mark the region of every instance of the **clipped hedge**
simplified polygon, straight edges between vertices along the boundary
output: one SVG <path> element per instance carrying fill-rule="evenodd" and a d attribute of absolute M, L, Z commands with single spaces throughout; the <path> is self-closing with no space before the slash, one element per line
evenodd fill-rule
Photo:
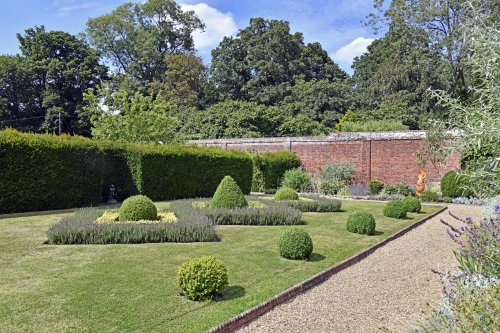
<path fill-rule="evenodd" d="M 227 151 L 217 148 L 175 145 L 143 145 L 92 140 L 76 136 L 20 133 L 14 130 L 0 130 L 0 213 L 60 209 L 96 205 L 108 199 L 110 184 L 116 185 L 116 199 L 122 200 L 131 195 L 143 194 L 155 201 L 193 197 L 205 197 L 212 196 L 223 177 L 230 174 L 245 194 L 250 192 L 252 181 L 252 160 L 247 154 L 237 151 Z"/>
<path fill-rule="evenodd" d="M 287 151 L 280 151 L 276 152 L 268 152 L 261 154 L 252 154 L 251 156 L 253 161 L 254 171 L 254 187 L 255 189 L 257 182 L 263 190 L 270 189 L 276 189 L 280 186 L 284 173 L 288 170 L 300 167 L 300 160 L 295 153 Z M 257 176 L 260 179 L 256 179 Z"/>

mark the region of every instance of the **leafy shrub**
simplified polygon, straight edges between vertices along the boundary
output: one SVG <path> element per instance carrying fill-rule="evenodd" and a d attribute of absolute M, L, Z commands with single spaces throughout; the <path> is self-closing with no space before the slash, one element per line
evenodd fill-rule
<path fill-rule="evenodd" d="M 252 180 L 252 162 L 246 153 L 215 148 L 187 146 L 118 143 L 94 140 L 76 136 L 19 133 L 13 130 L 0 131 L 0 183 L 2 187 L 0 198 L 0 213 L 9 213 L 29 210 L 33 211 L 98 205 L 101 200 L 107 200 L 111 183 L 116 186 L 117 199 L 121 200 L 131 195 L 140 194 L 146 195 L 153 200 L 163 200 L 190 197 L 203 197 L 212 196 L 219 183 L 226 174 L 233 177 L 245 193 L 249 193 Z"/>
<path fill-rule="evenodd" d="M 49 244 L 125 244 L 171 242 L 187 243 L 192 242 L 204 242 L 213 241 L 217 239 L 213 223 L 201 212 L 192 208 L 190 204 L 179 202 L 174 209 L 177 219 L 177 223 L 116 223 L 100 224 L 95 221 L 102 215 L 102 211 L 91 208 L 78 209 L 74 215 L 65 217 L 50 227 L 47 233 Z"/>
<path fill-rule="evenodd" d="M 371 193 L 369 188 L 365 185 L 361 183 L 358 183 L 350 185 L 347 187 L 349 195 L 354 197 L 357 196 L 367 196 Z"/>
<path fill-rule="evenodd" d="M 271 206 L 264 208 L 244 208 L 228 209 L 220 208 L 208 209 L 204 211 L 207 217 L 216 225 L 260 225 L 264 226 L 269 225 L 298 225 L 302 224 L 302 215 L 301 211 L 283 204 L 272 204 Z"/>
<path fill-rule="evenodd" d="M 380 193 L 383 189 L 385 185 L 384 184 L 384 183 L 377 181 L 370 181 L 368 184 L 371 194 L 376 195 Z"/>
<path fill-rule="evenodd" d="M 152 200 L 145 196 L 141 195 L 137 195 L 128 198 L 123 202 L 119 210 L 119 221 L 128 221 L 151 220 L 158 220 L 158 216 L 156 207 Z"/>
<path fill-rule="evenodd" d="M 228 271 L 221 259 L 213 256 L 202 256 L 202 257 L 192 259 L 183 263 L 178 269 L 177 278 L 178 287 L 181 295 L 195 301 L 208 299 L 221 292 L 228 284 Z"/>
<path fill-rule="evenodd" d="M 277 189 L 268 189 L 264 190 L 265 195 L 266 194 L 270 194 L 274 195 L 277 191 Z"/>
<path fill-rule="evenodd" d="M 343 187 L 349 184 L 354 176 L 356 170 L 354 166 L 350 164 L 346 163 L 332 163 L 324 166 L 320 173 L 321 191 L 326 194 L 336 194 Z"/>
<path fill-rule="evenodd" d="M 346 197 L 349 196 L 349 191 L 347 186 L 343 186 L 337 191 L 337 195 L 342 197 Z"/>
<path fill-rule="evenodd" d="M 437 192 L 429 190 L 424 190 L 426 191 L 423 191 L 420 197 L 421 200 L 425 202 L 438 202 L 439 200 L 439 195 Z"/>
<path fill-rule="evenodd" d="M 421 211 L 421 204 L 419 199 L 415 197 L 411 196 L 407 196 L 409 197 L 405 197 L 402 201 L 405 206 L 407 212 L 417 213 Z"/>
<path fill-rule="evenodd" d="M 225 208 L 229 209 L 236 208 L 247 207 L 248 204 L 241 190 L 237 184 L 232 177 L 226 176 L 221 182 L 218 187 L 210 203 L 210 207 L 215 208 Z"/>
<path fill-rule="evenodd" d="M 346 222 L 346 226 L 347 230 L 353 233 L 357 233 L 361 234 L 372 235 L 375 231 L 376 224 L 374 217 L 370 213 L 364 212 L 356 212 L 351 214 Z"/>
<path fill-rule="evenodd" d="M 285 187 L 278 190 L 275 195 L 274 198 L 276 201 L 291 200 L 298 200 L 299 198 L 298 194 L 297 193 L 294 189 Z"/>
<path fill-rule="evenodd" d="M 386 195 L 392 195 L 399 194 L 405 196 L 410 196 L 415 195 L 415 191 L 414 187 L 404 183 L 398 183 L 394 184 L 391 184 L 384 187 L 381 193 L 382 193 Z"/>
<path fill-rule="evenodd" d="M 262 174 L 262 180 L 261 180 L 263 189 L 273 189 L 279 187 L 285 172 L 291 169 L 300 167 L 300 161 L 296 154 L 288 151 L 280 151 L 278 152 L 267 152 L 263 154 L 252 155 L 253 167 L 258 169 L 260 171 L 254 171 L 254 175 Z M 258 181 L 258 179 L 254 181 Z"/>
<path fill-rule="evenodd" d="M 441 200 L 445 203 L 452 203 L 453 201 L 454 200 L 450 197 L 442 197 L 442 198 Z"/>
<path fill-rule="evenodd" d="M 285 171 L 283 177 L 282 186 L 291 188 L 297 191 L 303 191 L 311 187 L 311 180 L 309 175 L 304 171 L 300 168 L 295 168 Z"/>
<path fill-rule="evenodd" d="M 401 219 L 406 217 L 407 215 L 406 207 L 402 200 L 392 200 L 387 203 L 383 210 L 383 215 L 388 217 Z"/>
<path fill-rule="evenodd" d="M 312 240 L 307 232 L 303 230 L 299 229 L 293 229 L 285 232 L 280 238 L 278 245 L 279 252 L 282 257 L 289 259 L 304 259 L 309 257 L 313 250 L 313 245 Z"/>
<path fill-rule="evenodd" d="M 353 122 L 349 121 L 342 124 L 342 132 L 369 132 L 392 131 L 401 131 L 408 130 L 408 127 L 402 124 L 401 121 L 385 120 L 367 120 L 369 121 L 357 122 Z"/>
<path fill-rule="evenodd" d="M 466 177 L 458 175 L 456 171 L 450 171 L 443 176 L 441 180 L 441 189 L 442 195 L 453 198 L 462 197 L 467 197 L 472 195 L 472 193 L 464 188 L 467 183 Z"/>
<path fill-rule="evenodd" d="M 285 201 L 289 206 L 299 210 L 303 212 L 339 212 L 341 208 L 342 203 L 340 200 L 334 199 L 316 198 L 312 200 L 303 200 Z"/>

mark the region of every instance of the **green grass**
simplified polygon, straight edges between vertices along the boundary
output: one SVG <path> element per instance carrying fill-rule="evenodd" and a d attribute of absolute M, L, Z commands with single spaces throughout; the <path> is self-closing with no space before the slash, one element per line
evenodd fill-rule
<path fill-rule="evenodd" d="M 423 206 L 424 213 L 410 215 L 403 221 L 382 216 L 383 203 L 355 201 L 343 201 L 342 213 L 304 213 L 304 220 L 307 224 L 299 227 L 308 231 L 315 243 L 311 261 L 291 261 L 278 257 L 277 246 L 278 237 L 289 227 L 223 226 L 216 229 L 222 241 L 211 243 L 177 244 L 171 243 L 127 245 L 45 245 L 45 230 L 65 214 L 54 214 L 0 218 L 0 332 L 34 331 L 39 332 L 136 332 L 140 331 L 185 332 L 202 332 L 263 301 L 385 238 L 440 208 L 436 206 Z M 229 270 L 229 285 L 224 299 L 216 301 L 194 302 L 179 297 L 176 286 L 176 270 L 182 262 L 193 257 L 210 254 L 222 257 Z M 345 222 L 349 214 L 358 210 L 364 210 L 373 214 L 377 222 L 376 236 L 367 236 L 346 232 Z M 169 203 L 158 203 L 159 209 L 168 207 Z"/>

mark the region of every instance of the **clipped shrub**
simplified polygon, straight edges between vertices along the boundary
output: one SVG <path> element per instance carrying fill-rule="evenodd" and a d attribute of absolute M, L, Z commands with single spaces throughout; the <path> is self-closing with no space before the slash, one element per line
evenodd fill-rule
<path fill-rule="evenodd" d="M 321 171 L 319 175 L 320 181 L 320 188 L 323 193 L 328 194 L 336 194 L 342 188 L 346 186 L 351 182 L 356 170 L 354 166 L 350 164 L 346 163 L 332 163 L 324 166 Z"/>
<path fill-rule="evenodd" d="M 385 185 L 382 182 L 378 181 L 370 181 L 368 184 L 371 194 L 376 195 L 380 193 L 383 189 Z"/>
<path fill-rule="evenodd" d="M 413 186 L 403 183 L 394 183 L 396 184 L 391 184 L 384 187 L 381 193 L 385 195 L 395 195 L 397 194 L 405 196 L 410 196 L 415 195 L 415 190 Z"/>
<path fill-rule="evenodd" d="M 230 209 L 237 208 L 248 207 L 248 204 L 241 190 L 237 184 L 232 177 L 226 176 L 221 182 L 218 187 L 210 203 L 210 208 L 225 208 Z"/>
<path fill-rule="evenodd" d="M 407 212 L 405 204 L 400 200 L 392 200 L 387 203 L 383 210 L 383 215 L 388 217 L 400 219 L 404 218 L 407 216 Z"/>
<path fill-rule="evenodd" d="M 474 194 L 464 188 L 467 184 L 467 180 L 465 176 L 460 176 L 454 171 L 450 171 L 443 176 L 441 180 L 441 191 L 443 196 L 452 198 L 472 196 L 470 195 Z"/>
<path fill-rule="evenodd" d="M 146 195 L 153 200 L 164 200 L 191 197 L 205 197 L 212 196 L 223 177 L 229 175 L 233 177 L 245 194 L 250 192 L 252 181 L 252 160 L 246 153 L 216 148 L 175 145 L 136 144 L 93 140 L 77 136 L 21 133 L 14 130 L 0 131 L 0 182 L 2 189 L 0 196 L 0 213 L 60 209 L 96 205 L 108 199 L 110 186 L 114 185 L 116 189 L 116 199 L 122 200 L 131 195 L 140 194 Z"/>
<path fill-rule="evenodd" d="M 311 180 L 309 175 L 304 171 L 300 168 L 295 168 L 285 171 L 283 177 L 282 186 L 291 188 L 297 191 L 302 191 L 311 188 Z"/>
<path fill-rule="evenodd" d="M 278 245 L 279 252 L 282 257 L 289 259 L 304 259 L 309 257 L 313 250 L 313 245 L 312 240 L 307 232 L 301 229 L 293 229 L 285 232 L 280 238 Z"/>
<path fill-rule="evenodd" d="M 254 179 L 254 183 L 258 184 L 260 182 L 264 190 L 278 188 L 282 181 L 284 173 L 288 170 L 300 167 L 300 161 L 296 154 L 288 151 L 280 151 L 278 152 L 267 152 L 263 154 L 256 154 L 252 155 L 253 163 L 253 167 L 258 169 L 258 171 L 254 171 L 254 176 L 258 176 L 261 175 L 262 179 Z"/>
<path fill-rule="evenodd" d="M 420 197 L 421 200 L 425 202 L 438 202 L 439 200 L 439 195 L 437 192 L 429 190 L 424 190 L 426 191 L 423 191 Z"/>
<path fill-rule="evenodd" d="M 228 271 L 222 260 L 214 256 L 202 256 L 185 262 L 179 267 L 177 275 L 177 283 L 181 295 L 196 301 L 208 299 L 212 298 L 215 294 L 220 293 L 228 284 Z"/>
<path fill-rule="evenodd" d="M 407 196 L 409 197 L 405 197 L 402 201 L 405 206 L 407 212 L 417 213 L 421 211 L 421 204 L 419 199 L 415 197 L 411 196 Z"/>
<path fill-rule="evenodd" d="M 152 200 L 145 196 L 141 195 L 137 195 L 128 198 L 123 202 L 119 210 L 119 221 L 124 221 L 154 220 L 158 219 L 157 209 L 155 205 Z"/>
<path fill-rule="evenodd" d="M 280 189 L 279 189 L 274 196 L 275 201 L 292 200 L 297 200 L 299 199 L 299 195 L 298 194 L 294 189 L 285 187 Z"/>
<path fill-rule="evenodd" d="M 370 213 L 364 212 L 356 212 L 351 214 L 347 220 L 346 225 L 347 230 L 353 233 L 372 235 L 375 231 L 376 224 L 374 217 Z"/>

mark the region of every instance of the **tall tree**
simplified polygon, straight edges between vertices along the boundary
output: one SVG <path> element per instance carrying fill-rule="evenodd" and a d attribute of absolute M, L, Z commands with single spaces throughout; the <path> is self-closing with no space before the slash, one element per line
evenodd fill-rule
<path fill-rule="evenodd" d="M 90 135 L 90 128 L 89 115 L 84 112 L 83 93 L 88 89 L 92 89 L 107 77 L 107 68 L 99 63 L 99 53 L 93 49 L 84 41 L 70 34 L 60 31 L 53 31 L 47 32 L 43 26 L 28 29 L 22 34 L 17 34 L 22 55 L 14 57 L 2 57 L 0 64 L 0 88 L 2 92 L 2 109 L 9 112 L 4 114 L 4 118 L 13 119 L 19 121 L 11 122 L 12 126 L 24 130 L 36 131 L 63 132 L 85 135 Z"/>
<path fill-rule="evenodd" d="M 225 37 L 221 43 L 212 53 L 211 79 L 221 98 L 252 101 L 268 105 L 275 105 L 282 101 L 289 93 L 296 80 L 301 78 L 308 81 L 314 79 L 344 79 L 348 76 L 332 61 L 318 43 L 305 45 L 301 33 L 290 33 L 289 22 L 278 20 L 266 20 L 262 18 L 252 18 L 249 26 L 241 30 L 236 37 Z"/>
<path fill-rule="evenodd" d="M 92 45 L 102 52 L 105 58 L 113 64 L 119 71 L 137 84 L 144 86 L 155 80 L 161 80 L 163 74 L 167 68 L 167 58 L 170 54 L 191 52 L 195 49 L 192 36 L 193 31 L 204 28 L 203 24 L 193 11 L 183 12 L 178 4 L 172 0 L 149 0 L 144 3 L 125 3 L 110 13 L 87 21 L 87 35 Z"/>
<path fill-rule="evenodd" d="M 200 58 L 190 54 L 172 54 L 167 59 L 167 69 L 163 76 L 162 81 L 154 81 L 150 86 L 150 91 L 154 94 L 160 94 L 163 98 L 176 105 L 192 107 L 202 107 L 204 98 L 207 87 L 207 69 Z"/>

